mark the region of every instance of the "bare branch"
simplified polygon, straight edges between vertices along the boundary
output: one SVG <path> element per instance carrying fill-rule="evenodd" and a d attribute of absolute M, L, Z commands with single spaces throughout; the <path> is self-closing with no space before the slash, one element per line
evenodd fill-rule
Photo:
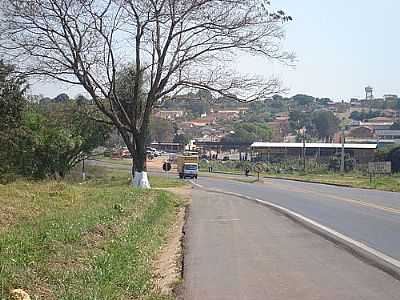
<path fill-rule="evenodd" d="M 281 42 L 284 38 L 283 24 L 292 18 L 281 11 L 273 12 L 268 0 L 54 0 L 1 0 L 0 5 L 0 56 L 19 66 L 21 72 L 31 76 L 47 77 L 73 84 L 79 84 L 89 93 L 98 109 L 117 127 L 134 156 L 143 155 L 143 143 L 153 107 L 164 97 L 186 88 L 200 88 L 239 101 L 257 101 L 282 90 L 278 80 L 240 74 L 231 68 L 241 55 L 252 55 L 266 60 L 292 64 L 294 55 L 283 51 Z M 130 96 L 121 96 L 118 78 L 122 72 L 128 72 L 127 65 L 134 66 L 134 74 L 129 90 Z"/>

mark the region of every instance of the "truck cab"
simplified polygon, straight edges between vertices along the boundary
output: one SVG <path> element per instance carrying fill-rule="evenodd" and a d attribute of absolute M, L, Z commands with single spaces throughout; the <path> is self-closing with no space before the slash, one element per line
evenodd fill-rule
<path fill-rule="evenodd" d="M 198 174 L 198 164 L 196 163 L 186 163 L 184 164 L 183 173 L 183 178 L 189 177 L 190 178 L 196 178 L 197 180 Z"/>
<path fill-rule="evenodd" d="M 196 178 L 198 177 L 199 161 L 198 155 L 193 155 L 183 154 L 185 155 L 181 155 L 177 156 L 176 160 L 177 164 L 177 170 L 180 178 Z"/>

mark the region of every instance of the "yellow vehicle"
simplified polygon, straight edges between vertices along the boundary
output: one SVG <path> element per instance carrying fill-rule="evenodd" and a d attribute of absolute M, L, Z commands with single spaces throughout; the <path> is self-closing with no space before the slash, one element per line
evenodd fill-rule
<path fill-rule="evenodd" d="M 198 155 L 191 155 L 183 154 L 185 155 L 180 155 L 176 157 L 177 167 L 177 171 L 181 179 L 187 177 L 192 178 L 196 178 L 197 180 L 198 174 L 199 159 Z"/>

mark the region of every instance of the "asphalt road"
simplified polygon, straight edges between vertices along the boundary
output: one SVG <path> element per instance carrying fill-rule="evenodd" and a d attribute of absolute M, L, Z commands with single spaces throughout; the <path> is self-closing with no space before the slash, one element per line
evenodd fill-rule
<path fill-rule="evenodd" d="M 264 179 L 264 183 L 247 183 L 221 178 L 200 176 L 196 182 L 204 187 L 239 193 L 273 203 L 291 210 L 300 214 L 347 236 L 398 260 L 400 260 L 400 193 L 341 187 L 276 179 Z M 129 166 L 116 166 L 110 163 L 94 162 L 94 163 L 115 168 L 118 167 L 129 170 Z M 245 176 L 232 176 L 241 179 Z M 216 174 L 208 174 L 206 175 L 225 176 Z"/>
<path fill-rule="evenodd" d="M 253 202 L 236 197 L 196 190 L 193 195 L 193 203 L 191 207 L 186 228 L 184 283 L 184 299 L 362 299 L 400 299 L 400 282 L 380 270 L 365 263 L 334 244 L 313 233 L 287 218 Z M 361 242 L 396 259 L 400 260 L 400 193 L 396 193 L 340 187 L 275 179 L 265 179 L 263 183 L 247 183 L 216 177 L 200 177 L 196 182 L 206 188 L 235 192 L 270 202 L 289 209 Z M 237 179 L 244 179 L 238 175 Z"/>
<path fill-rule="evenodd" d="M 255 300 L 259 299 L 286 300 L 338 299 L 343 300 L 356 299 L 373 300 L 399 299 L 400 291 L 400 283 L 389 275 L 361 261 L 339 247 L 283 216 L 266 207 L 244 199 L 195 189 L 185 229 L 184 283 L 183 296 L 186 300 L 219 299 L 217 300 L 248 299 Z M 226 188 L 232 186 L 247 187 L 246 192 L 254 191 L 254 185 L 243 185 L 232 182 L 219 181 L 214 185 L 222 185 Z M 212 185 L 207 179 L 201 179 L 202 184 Z M 265 195 L 269 189 L 264 189 Z"/>
<path fill-rule="evenodd" d="M 379 191 L 330 186 L 321 184 L 306 183 L 274 179 L 265 179 L 263 183 L 246 183 L 230 180 L 204 178 L 198 178 L 197 183 L 205 187 L 239 193 L 276 204 L 301 214 L 325 226 L 329 227 L 387 255 L 400 260 L 400 193 L 396 193 Z"/>

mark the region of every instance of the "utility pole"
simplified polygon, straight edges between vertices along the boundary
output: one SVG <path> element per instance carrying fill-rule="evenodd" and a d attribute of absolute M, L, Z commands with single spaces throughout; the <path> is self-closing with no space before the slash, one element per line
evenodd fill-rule
<path fill-rule="evenodd" d="M 303 170 L 305 173 L 306 169 L 306 129 L 304 126 L 302 129 L 303 137 L 302 135 L 303 139 L 303 154 L 302 152 L 303 156 Z"/>
<path fill-rule="evenodd" d="M 342 133 L 341 140 L 342 144 L 341 155 L 341 160 L 340 171 L 342 175 L 344 175 L 345 167 L 345 132 L 344 119 L 342 121 Z"/>
<path fill-rule="evenodd" d="M 85 158 L 83 158 L 82 163 L 82 181 L 85 181 L 86 180 L 85 165 Z"/>
<path fill-rule="evenodd" d="M 306 171 L 306 153 L 305 140 L 305 136 L 303 136 L 303 171 Z"/>

